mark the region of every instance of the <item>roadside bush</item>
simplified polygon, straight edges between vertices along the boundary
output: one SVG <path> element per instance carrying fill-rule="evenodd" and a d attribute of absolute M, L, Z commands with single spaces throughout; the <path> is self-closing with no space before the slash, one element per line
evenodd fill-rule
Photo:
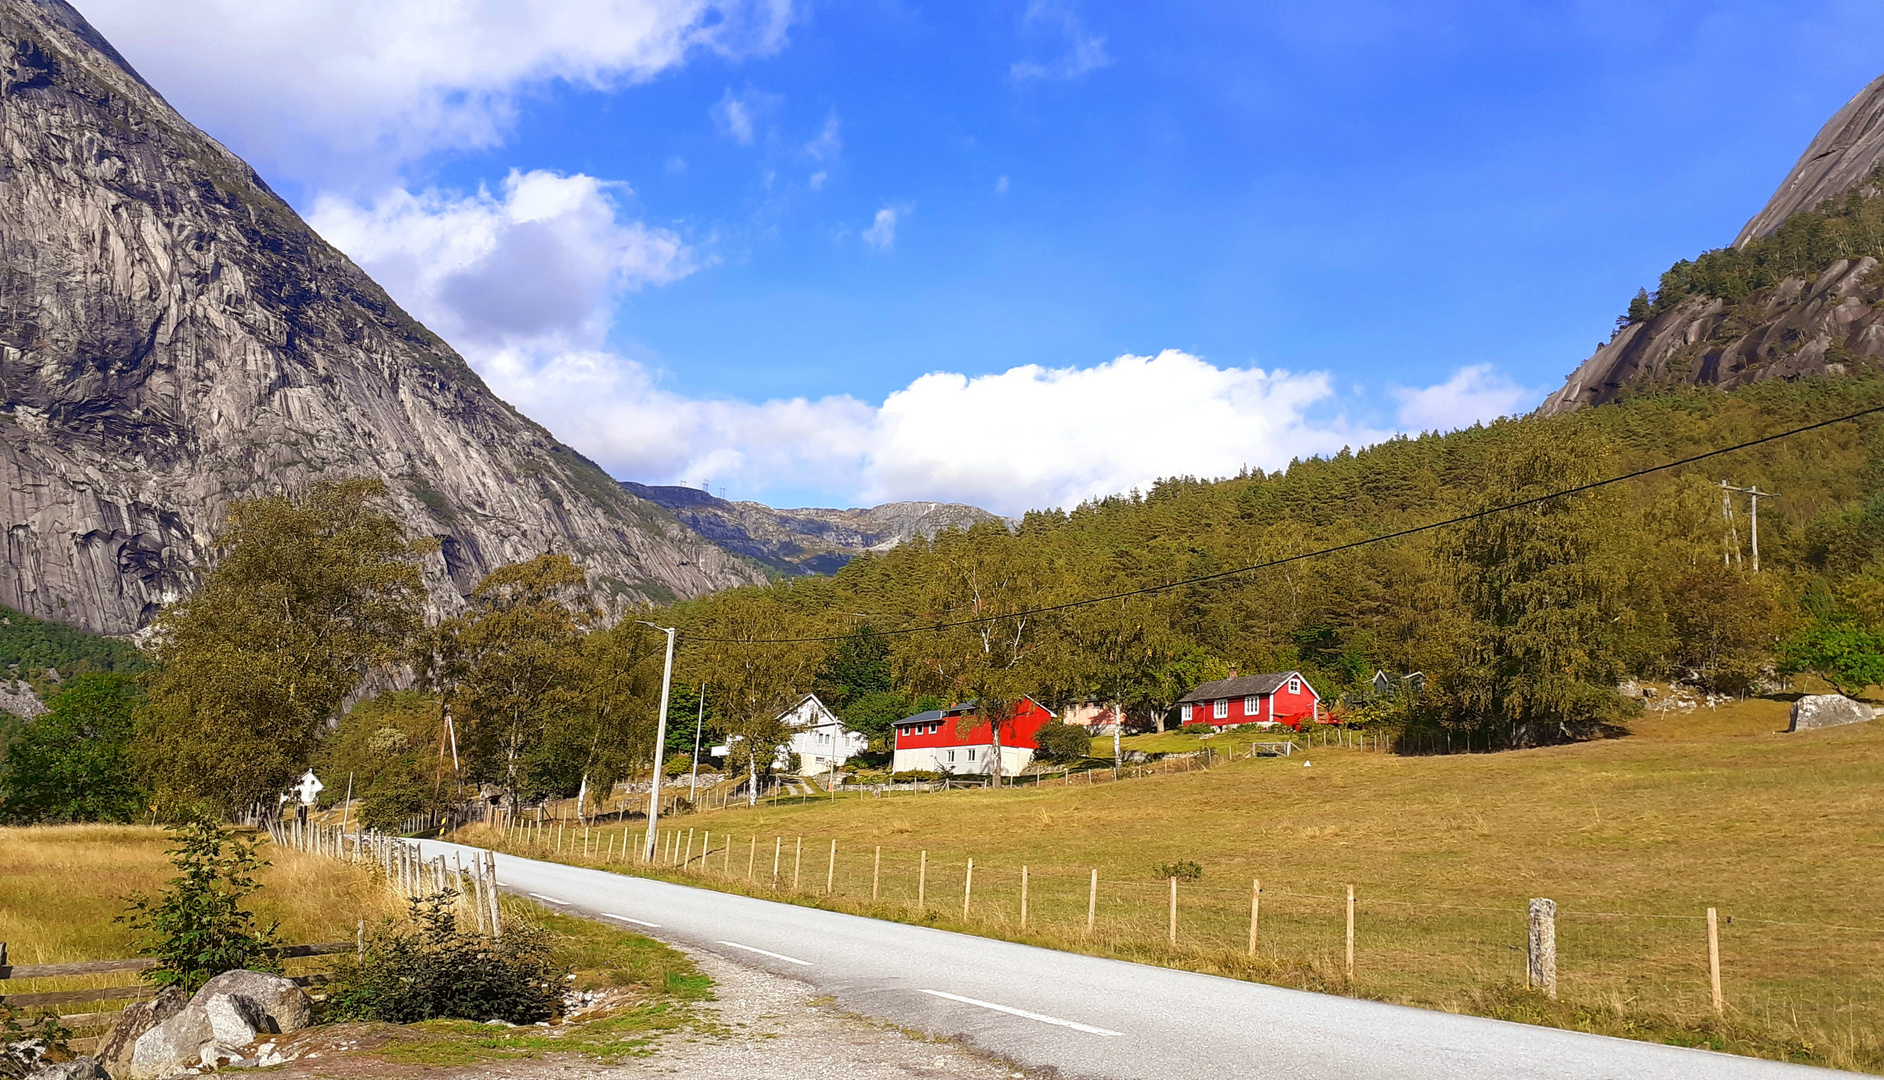
<path fill-rule="evenodd" d="M 1153 871 L 1156 878 L 1163 880 L 1174 878 L 1189 882 L 1200 880 L 1203 875 L 1203 869 L 1199 863 L 1189 860 L 1181 860 L 1155 866 Z"/>
<path fill-rule="evenodd" d="M 1183 733 L 1196 735 L 1203 734 L 1210 734 L 1215 732 L 1215 726 L 1205 721 L 1191 721 L 1180 726 Z"/>
<path fill-rule="evenodd" d="M 890 781 L 895 782 L 930 782 L 942 780 L 945 774 L 932 770 L 908 770 L 890 774 Z"/>
<path fill-rule="evenodd" d="M 1091 733 L 1083 727 L 1056 722 L 1045 725 L 1036 733 L 1035 740 L 1040 747 L 1039 755 L 1043 760 L 1054 762 L 1070 762 L 1082 760 L 1091 755 Z"/>
<path fill-rule="evenodd" d="M 453 907 L 457 895 L 449 891 L 413 901 L 405 919 L 388 921 L 368 937 L 363 957 L 341 962 L 329 993 L 329 1013 L 335 1019 L 373 1020 L 403 1024 L 441 1018 L 526 1024 L 552 1019 L 561 1012 L 561 986 L 568 972 L 555 963 L 547 930 L 517 922 L 507 922 L 500 940 L 459 930 Z"/>
<path fill-rule="evenodd" d="M 172 836 L 169 859 L 179 872 L 157 898 L 136 894 L 129 898 L 129 910 L 118 918 L 142 933 L 138 952 L 159 959 L 160 966 L 142 974 L 142 978 L 161 986 L 177 986 L 192 993 L 213 976 L 236 968 L 278 973 L 280 967 L 268 954 L 277 943 L 276 924 L 258 930 L 253 913 L 243 908 L 242 901 L 261 887 L 252 875 L 267 863 L 256 855 L 254 842 L 240 837 L 224 823 L 204 815 L 167 826 Z"/>

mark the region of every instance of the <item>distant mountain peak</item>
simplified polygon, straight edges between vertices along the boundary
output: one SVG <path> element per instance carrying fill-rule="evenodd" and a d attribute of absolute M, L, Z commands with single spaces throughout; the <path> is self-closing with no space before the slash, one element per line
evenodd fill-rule
<path fill-rule="evenodd" d="M 963 504 L 931 502 L 895 502 L 867 508 L 830 509 L 822 508 L 775 509 L 756 502 L 724 500 L 700 489 L 681 486 L 653 486 L 624 481 L 622 486 L 634 495 L 664 507 L 700 535 L 729 552 L 753 560 L 775 572 L 788 575 L 834 572 L 861 552 L 890 550 L 916 537 L 928 539 L 949 528 L 967 528 L 982 521 L 1004 520 L 986 510 Z"/>

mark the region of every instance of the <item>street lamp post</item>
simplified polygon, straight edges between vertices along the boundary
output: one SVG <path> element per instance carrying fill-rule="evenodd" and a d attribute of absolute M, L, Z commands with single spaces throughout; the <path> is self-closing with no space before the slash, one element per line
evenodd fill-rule
<path fill-rule="evenodd" d="M 664 760 L 665 736 L 675 645 L 676 629 L 659 627 L 651 623 L 640 623 L 663 632 L 667 635 L 665 662 L 657 725 L 657 733 L 653 754 L 654 764 L 643 858 L 644 863 L 653 863 L 657 849 L 657 834 Z"/>

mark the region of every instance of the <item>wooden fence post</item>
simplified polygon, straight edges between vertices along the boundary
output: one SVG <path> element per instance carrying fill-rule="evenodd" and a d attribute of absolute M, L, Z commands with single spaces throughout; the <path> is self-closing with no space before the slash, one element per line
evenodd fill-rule
<path fill-rule="evenodd" d="M 972 880 L 974 865 L 972 857 L 968 859 L 965 874 L 963 916 L 964 923 L 969 919 L 972 890 Z"/>
<path fill-rule="evenodd" d="M 875 903 L 879 898 L 881 853 L 881 846 L 877 845 L 875 851 L 875 858 L 873 866 L 873 876 L 872 899 Z"/>
<path fill-rule="evenodd" d="M 1248 955 L 1253 957 L 1256 953 L 1258 934 L 1261 890 L 1260 885 L 1260 879 L 1253 879 L 1252 896 L 1248 941 Z"/>
<path fill-rule="evenodd" d="M 1355 907 L 1354 888 L 1351 884 L 1347 886 L 1346 915 L 1346 958 L 1345 967 L 1347 981 L 1351 984 L 1353 980 L 1354 967 Z"/>
<path fill-rule="evenodd" d="M 1023 931 L 1026 927 L 1028 914 L 1029 868 L 1024 864 L 1021 869 L 1020 925 Z"/>
<path fill-rule="evenodd" d="M 756 833 L 751 838 L 749 845 L 749 862 L 748 883 L 751 884 L 755 882 L 756 851 Z"/>
<path fill-rule="evenodd" d="M 1169 915 L 1168 936 L 1169 944 L 1175 946 L 1177 942 L 1178 879 L 1174 874 L 1169 880 Z"/>
<path fill-rule="evenodd" d="M 838 842 L 833 838 L 830 847 L 829 859 L 827 865 L 827 877 L 826 890 L 827 896 L 834 891 L 834 878 L 835 856 Z"/>
<path fill-rule="evenodd" d="M 691 853 L 694 837 L 695 828 L 690 827 L 687 833 L 685 850 L 678 865 L 681 869 L 685 869 L 691 864 Z"/>
<path fill-rule="evenodd" d="M 1706 913 L 1712 1006 L 1717 1015 L 1725 1011 L 1721 985 L 1719 951 L 1717 913 L 1715 908 L 1708 907 Z"/>
<path fill-rule="evenodd" d="M 1089 900 L 1088 917 L 1086 923 L 1086 934 L 1090 936 L 1094 928 L 1096 916 L 1096 903 L 1098 883 L 1098 872 L 1095 867 L 1091 872 L 1089 891 Z"/>
<path fill-rule="evenodd" d="M 795 850 L 794 873 L 792 881 L 792 890 L 797 891 L 800 885 L 800 875 L 802 864 L 802 835 L 796 839 Z"/>
<path fill-rule="evenodd" d="M 1555 925 L 1556 905 L 1553 899 L 1534 898 L 1529 901 L 1529 916 L 1527 950 L 1527 986 L 1542 990 L 1550 999 L 1558 998 Z"/>
<path fill-rule="evenodd" d="M 926 849 L 921 851 L 919 866 L 918 899 L 918 909 L 926 909 L 926 868 L 927 862 Z"/>
<path fill-rule="evenodd" d="M 779 886 L 782 855 L 782 836 L 775 836 L 775 855 L 772 885 L 775 890 Z"/>

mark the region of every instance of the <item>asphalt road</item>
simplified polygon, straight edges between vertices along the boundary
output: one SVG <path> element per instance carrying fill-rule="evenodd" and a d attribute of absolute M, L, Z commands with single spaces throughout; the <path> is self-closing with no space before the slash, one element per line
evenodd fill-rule
<path fill-rule="evenodd" d="M 1129 1080 L 1184 1080 L 1193 1077 L 1293 1080 L 1549 1078 L 1553 1080 L 1731 1080 L 1851 1074 L 1312 993 L 1062 952 L 500 854 L 496 857 L 500 885 L 564 911 L 609 920 L 652 937 L 717 953 L 806 983 L 849 1010 L 936 1036 L 953 1037 L 1029 1068 L 1054 1069 L 1061 1076 Z M 467 855 L 471 849 L 424 840 L 425 854 Z"/>

